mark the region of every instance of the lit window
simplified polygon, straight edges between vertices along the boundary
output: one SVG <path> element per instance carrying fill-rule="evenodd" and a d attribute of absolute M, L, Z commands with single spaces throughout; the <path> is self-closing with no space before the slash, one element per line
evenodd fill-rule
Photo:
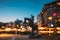
<path fill-rule="evenodd" d="M 52 19 L 51 15 L 49 18 L 48 16 L 48 20 L 52 20 Z"/>

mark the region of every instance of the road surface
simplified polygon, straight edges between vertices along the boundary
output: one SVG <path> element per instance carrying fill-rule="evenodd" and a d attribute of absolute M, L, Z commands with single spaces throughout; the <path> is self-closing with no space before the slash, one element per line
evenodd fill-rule
<path fill-rule="evenodd" d="M 52 38 L 43 38 L 31 39 L 27 38 L 30 36 L 26 35 L 22 35 L 10 34 L 0 34 L 0 40 L 60 40 L 60 39 Z"/>

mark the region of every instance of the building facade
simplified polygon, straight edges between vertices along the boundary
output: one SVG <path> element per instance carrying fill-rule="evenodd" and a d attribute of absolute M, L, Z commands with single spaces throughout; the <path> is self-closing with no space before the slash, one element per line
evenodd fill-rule
<path fill-rule="evenodd" d="M 42 28 L 42 24 L 44 28 L 45 26 L 50 27 L 58 27 L 56 26 L 60 27 L 60 1 L 54 1 L 56 2 L 49 3 L 44 5 L 42 12 L 37 16 L 37 23 L 41 23 L 40 24 Z"/>

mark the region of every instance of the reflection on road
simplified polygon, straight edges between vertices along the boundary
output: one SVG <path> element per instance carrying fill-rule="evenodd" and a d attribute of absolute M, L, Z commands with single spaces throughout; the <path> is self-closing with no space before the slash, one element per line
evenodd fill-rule
<path fill-rule="evenodd" d="M 12 37 L 17 35 L 11 34 L 0 34 L 0 37 Z"/>

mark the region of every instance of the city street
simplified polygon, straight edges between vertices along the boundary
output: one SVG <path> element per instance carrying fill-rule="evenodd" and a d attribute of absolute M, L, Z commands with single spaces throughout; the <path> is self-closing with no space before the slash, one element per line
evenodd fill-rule
<path fill-rule="evenodd" d="M 0 0 L 0 40 L 60 40 L 60 0 Z"/>
<path fill-rule="evenodd" d="M 29 35 L 22 35 L 10 34 L 0 34 L 0 40 L 1 40 L 46 40 L 42 38 L 36 39 L 29 39 L 28 36 Z"/>
<path fill-rule="evenodd" d="M 51 37 L 47 38 L 41 38 L 29 39 L 28 36 L 29 35 L 22 35 L 10 34 L 0 34 L 0 40 L 58 40 L 60 39 L 57 39 L 57 35 L 55 38 Z"/>

